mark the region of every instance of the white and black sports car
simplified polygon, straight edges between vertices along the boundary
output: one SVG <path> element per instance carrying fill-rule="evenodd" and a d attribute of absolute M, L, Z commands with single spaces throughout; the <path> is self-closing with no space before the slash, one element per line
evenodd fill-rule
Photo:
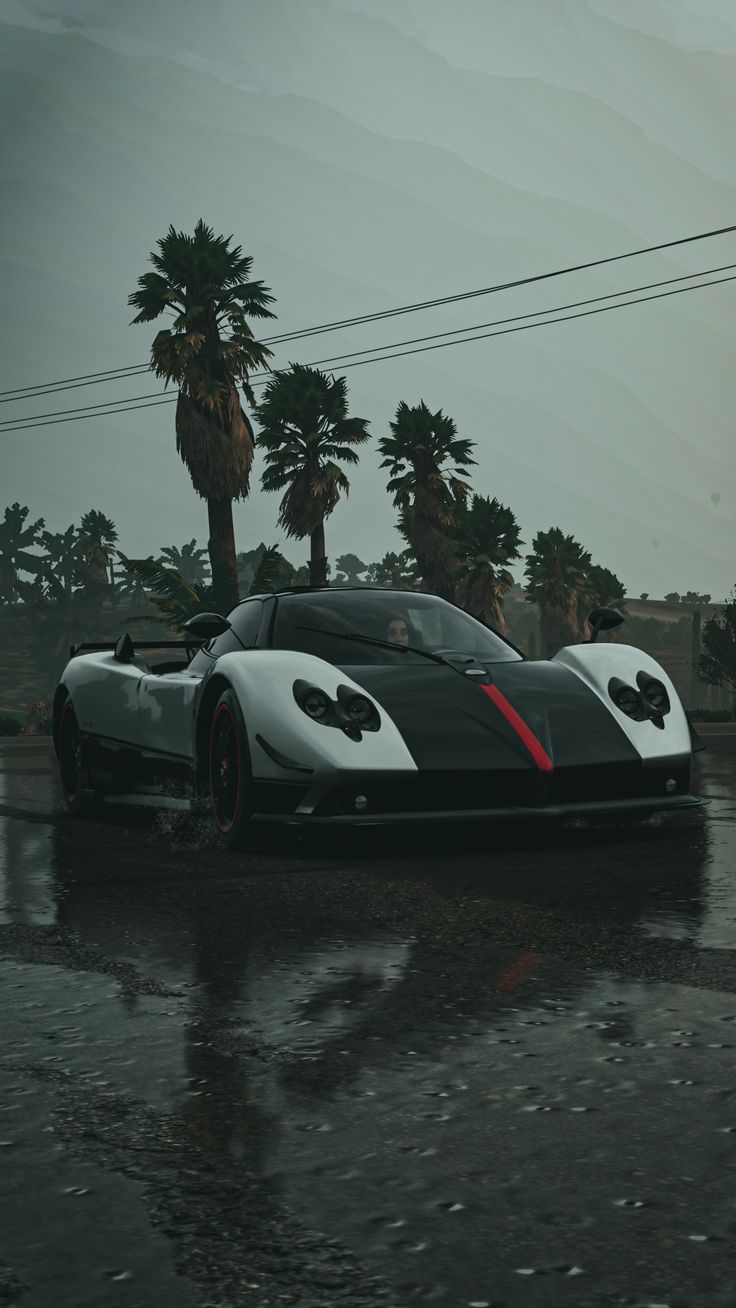
<path fill-rule="evenodd" d="M 593 611 L 594 640 L 562 649 L 549 660 L 528 661 L 511 643 L 454 605 L 430 594 L 374 589 L 303 588 L 244 600 L 226 618 L 208 613 L 189 620 L 185 641 L 135 644 L 127 633 L 111 644 L 73 646 L 53 704 L 54 739 L 67 807 L 78 812 L 94 797 L 115 803 L 191 805 L 209 801 L 223 843 L 237 848 L 254 822 L 353 824 L 480 818 L 553 818 L 594 815 L 640 815 L 702 803 L 689 792 L 692 753 L 699 745 L 668 675 L 648 654 L 622 643 L 595 643 L 597 631 L 623 620 L 613 609 Z M 164 650 L 177 661 L 156 662 L 152 651 Z"/>

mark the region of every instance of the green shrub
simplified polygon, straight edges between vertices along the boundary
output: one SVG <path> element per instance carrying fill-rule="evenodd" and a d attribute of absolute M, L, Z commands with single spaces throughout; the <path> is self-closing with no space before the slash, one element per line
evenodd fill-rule
<path fill-rule="evenodd" d="M 0 715 L 0 736 L 14 736 L 20 733 L 23 725 L 21 720 L 12 716 Z"/>

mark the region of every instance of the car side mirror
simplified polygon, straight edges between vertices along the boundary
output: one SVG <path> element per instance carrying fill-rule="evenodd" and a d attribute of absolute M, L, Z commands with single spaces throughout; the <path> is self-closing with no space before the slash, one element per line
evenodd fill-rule
<path fill-rule="evenodd" d="M 196 641 L 207 641 L 221 635 L 231 628 L 231 624 L 227 618 L 214 613 L 202 613 L 192 616 L 184 625 L 184 631 Z"/>
<path fill-rule="evenodd" d="M 590 643 L 594 643 L 600 631 L 612 629 L 620 625 L 624 620 L 624 615 L 616 609 L 605 607 L 600 607 L 592 610 L 587 619 L 591 629 Z"/>

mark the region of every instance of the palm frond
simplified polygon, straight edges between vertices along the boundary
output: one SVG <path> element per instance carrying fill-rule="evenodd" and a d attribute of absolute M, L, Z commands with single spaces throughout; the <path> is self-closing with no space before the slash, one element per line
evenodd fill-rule
<path fill-rule="evenodd" d="M 207 611 L 218 605 L 212 586 L 196 587 L 184 581 L 180 574 L 152 559 L 130 559 L 118 552 L 126 572 L 148 588 L 148 599 L 158 611 L 158 616 L 140 615 L 126 619 L 131 623 L 135 621 L 152 621 L 180 632 L 188 619 L 198 613 Z"/>
<path fill-rule="evenodd" d="M 265 549 L 257 566 L 255 575 L 249 589 L 249 595 L 257 595 L 272 592 L 278 586 L 278 574 L 286 561 L 280 551 L 277 544 Z"/>

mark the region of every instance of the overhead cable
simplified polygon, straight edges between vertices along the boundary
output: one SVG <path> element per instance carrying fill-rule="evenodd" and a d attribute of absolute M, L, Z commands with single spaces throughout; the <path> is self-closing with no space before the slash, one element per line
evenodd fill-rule
<path fill-rule="evenodd" d="M 728 264 L 709 269 L 583 300 L 467 327 L 369 348 L 315 361 L 307 366 L 315 367 L 327 364 L 335 364 L 346 367 L 352 365 L 341 361 L 369 355 L 376 361 L 382 357 L 394 357 L 384 355 L 384 351 L 403 350 L 404 347 L 453 336 L 462 336 L 467 339 L 479 339 L 475 336 L 467 337 L 468 332 L 479 333 L 491 328 L 555 313 L 559 313 L 591 304 L 636 294 L 641 291 L 653 289 L 736 268 L 736 264 Z M 90 406 L 48 412 L 19 419 L 0 420 L 0 430 L 16 426 L 20 422 L 32 422 L 60 416 L 90 413 L 103 417 L 105 412 L 116 412 L 125 411 L 119 406 L 136 405 L 141 401 L 155 399 L 163 396 L 165 392 L 155 392 Z M 261 373 L 248 378 L 252 385 L 267 381 L 273 374 Z M 639 301 L 624 301 L 620 307 L 625 303 L 635 303 Z M 715 283 L 701 283 L 707 285 Z"/>
<path fill-rule="evenodd" d="M 345 328 L 461 301 L 601 266 L 626 259 L 736 232 L 735 224 L 689 236 L 554 270 L 447 296 L 396 307 L 391 309 L 335 321 L 310 328 L 264 338 L 262 344 L 282 343 Z M 117 380 L 116 374 L 132 375 L 139 371 L 150 371 L 149 365 L 141 363 L 60 380 L 53 383 L 45 383 L 0 392 L 0 402 L 8 402 L 3 397 L 26 397 L 31 394 L 58 388 L 64 389 L 79 385 L 97 384 L 97 381 Z"/>

